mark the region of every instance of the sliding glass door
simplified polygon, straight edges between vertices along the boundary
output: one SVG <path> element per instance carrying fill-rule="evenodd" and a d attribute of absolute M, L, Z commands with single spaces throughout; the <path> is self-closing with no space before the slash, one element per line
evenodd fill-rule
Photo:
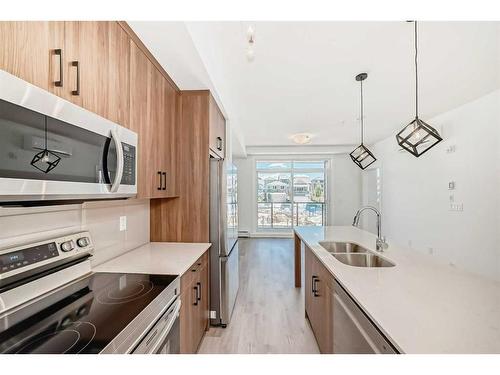
<path fill-rule="evenodd" d="M 317 226 L 326 225 L 326 202 L 325 198 L 326 182 L 326 161 L 296 161 L 292 160 L 286 161 L 256 161 L 257 193 L 257 226 L 258 230 L 269 229 L 290 229 L 296 226 L 306 226 L 310 225 Z"/>

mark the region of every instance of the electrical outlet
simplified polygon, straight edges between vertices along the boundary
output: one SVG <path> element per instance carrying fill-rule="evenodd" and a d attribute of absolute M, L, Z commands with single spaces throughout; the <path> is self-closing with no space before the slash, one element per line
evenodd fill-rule
<path fill-rule="evenodd" d="M 210 318 L 212 319 L 216 319 L 216 311 L 212 310 L 210 312 Z"/>
<path fill-rule="evenodd" d="M 127 217 L 125 216 L 120 216 L 120 231 L 125 231 L 127 228 Z"/>

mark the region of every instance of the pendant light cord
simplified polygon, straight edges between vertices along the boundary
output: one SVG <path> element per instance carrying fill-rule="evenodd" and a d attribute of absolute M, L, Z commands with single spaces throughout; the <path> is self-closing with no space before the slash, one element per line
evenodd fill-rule
<path fill-rule="evenodd" d="M 414 39 L 415 47 L 414 45 L 415 51 L 415 91 L 416 89 L 415 104 L 416 118 L 418 118 L 418 65 L 417 61 L 418 53 L 418 49 L 417 28 L 417 21 L 414 21 Z"/>
<path fill-rule="evenodd" d="M 360 94 L 361 112 L 361 144 L 363 144 L 364 134 L 364 123 L 363 119 L 364 115 L 363 110 L 363 80 L 361 80 L 360 83 L 361 87 Z"/>
<path fill-rule="evenodd" d="M 49 149 L 48 148 L 47 132 L 47 116 L 45 116 L 45 135 L 44 133 L 45 137 L 45 150 Z"/>

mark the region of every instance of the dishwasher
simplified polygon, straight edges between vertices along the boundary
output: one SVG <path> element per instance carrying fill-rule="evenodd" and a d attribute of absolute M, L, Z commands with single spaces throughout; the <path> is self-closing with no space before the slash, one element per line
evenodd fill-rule
<path fill-rule="evenodd" d="M 336 354 L 395 354 L 399 353 L 395 349 L 365 314 L 336 280 L 333 296 L 333 352 Z"/>

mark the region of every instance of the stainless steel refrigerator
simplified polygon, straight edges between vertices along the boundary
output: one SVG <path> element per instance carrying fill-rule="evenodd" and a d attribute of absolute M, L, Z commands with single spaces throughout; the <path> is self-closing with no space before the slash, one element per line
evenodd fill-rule
<path fill-rule="evenodd" d="M 237 169 L 233 164 L 221 159 L 210 157 L 210 241 L 212 245 L 210 252 L 210 301 L 211 307 L 210 312 L 211 324 L 226 327 L 230 320 L 237 296 L 239 285 L 239 273 L 238 230 L 237 179 Z"/>

